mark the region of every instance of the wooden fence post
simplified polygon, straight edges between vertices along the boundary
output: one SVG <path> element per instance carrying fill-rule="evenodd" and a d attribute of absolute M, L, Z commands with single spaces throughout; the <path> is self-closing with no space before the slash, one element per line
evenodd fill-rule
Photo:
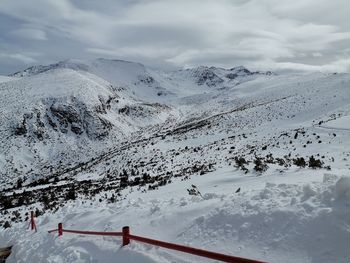
<path fill-rule="evenodd" d="M 36 223 L 35 222 L 35 218 L 34 211 L 30 211 L 30 220 L 31 230 L 33 230 L 37 231 Z"/>
<path fill-rule="evenodd" d="M 130 243 L 129 234 L 130 234 L 130 230 L 129 226 L 124 226 L 122 229 L 122 236 L 123 234 L 122 238 L 123 236 L 122 242 L 122 246 L 125 246 L 129 244 Z"/>
<path fill-rule="evenodd" d="M 31 224 L 31 230 L 34 230 L 34 211 L 31 211 L 30 213 L 31 215 L 30 219 L 31 221 L 30 220 Z"/>
<path fill-rule="evenodd" d="M 62 223 L 58 223 L 58 236 L 62 236 L 63 234 L 63 224 Z"/>

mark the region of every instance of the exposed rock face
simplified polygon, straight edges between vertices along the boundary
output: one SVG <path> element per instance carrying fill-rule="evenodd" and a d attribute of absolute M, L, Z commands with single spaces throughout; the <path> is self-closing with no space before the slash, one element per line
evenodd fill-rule
<path fill-rule="evenodd" d="M 246 77 L 244 76 L 259 75 L 270 75 L 274 74 L 270 71 L 263 72 L 257 71 L 253 71 L 255 72 L 250 71 L 246 68 L 242 66 L 238 66 L 238 67 L 231 68 L 229 73 L 224 76 L 230 80 L 236 79 L 236 78 L 241 76 Z"/>
<path fill-rule="evenodd" d="M 139 103 L 141 104 L 131 105 L 126 105 L 123 107 L 118 109 L 118 113 L 121 114 L 134 118 L 148 118 L 154 116 L 170 109 L 171 108 L 166 105 L 158 103 Z"/>
<path fill-rule="evenodd" d="M 101 114 L 105 114 L 108 112 L 106 111 L 111 109 L 111 105 L 112 101 L 116 102 L 116 103 L 120 102 L 115 98 L 119 98 L 120 97 L 116 95 L 112 97 L 109 97 L 106 101 L 103 97 L 99 97 L 101 104 L 95 106 L 95 108 L 96 112 Z"/>
<path fill-rule="evenodd" d="M 51 112 L 53 117 L 57 120 L 59 124 L 58 126 L 61 132 L 66 133 L 67 133 L 69 126 L 71 126 L 71 130 L 75 133 L 80 135 L 83 131 L 82 123 L 83 121 L 80 115 L 78 110 L 73 106 L 72 105 L 52 104 L 50 108 L 50 112 Z M 58 125 L 53 125 L 56 126 Z"/>
<path fill-rule="evenodd" d="M 92 112 L 86 112 L 84 116 L 84 127 L 88 136 L 92 139 L 101 139 L 107 136 L 110 132 L 113 126 L 109 121 L 97 115 Z"/>
<path fill-rule="evenodd" d="M 229 70 L 237 74 L 238 75 L 250 75 L 253 73 L 246 68 L 242 66 L 240 66 L 232 68 Z"/>
<path fill-rule="evenodd" d="M 19 136 L 24 135 L 28 132 L 27 131 L 26 118 L 24 118 L 22 122 L 15 130 L 15 134 Z"/>
<path fill-rule="evenodd" d="M 67 102 L 52 99 L 52 100 L 44 102 L 44 109 L 34 109 L 34 112 L 23 116 L 23 122 L 16 128 L 15 133 L 18 136 L 28 135 L 30 137 L 36 138 L 40 140 L 44 139 L 48 129 L 52 129 L 57 132 L 66 133 L 70 131 L 77 135 L 81 135 L 84 133 L 91 139 L 101 139 L 108 135 L 113 126 L 108 120 L 104 119 L 101 115 L 106 114 L 108 109 L 110 109 L 110 99 L 98 105 L 92 110 L 87 108 L 87 106 L 77 101 Z"/>
<path fill-rule="evenodd" d="M 147 85 L 151 85 L 155 83 L 155 81 L 153 77 L 148 75 L 140 75 L 139 77 L 138 75 L 139 82 L 142 83 L 146 84 Z"/>
<path fill-rule="evenodd" d="M 33 132 L 40 141 L 42 141 L 44 139 L 45 131 L 45 125 L 41 118 L 41 114 L 40 111 L 36 111 L 35 126 L 33 130 Z"/>
<path fill-rule="evenodd" d="M 238 77 L 239 76 L 235 73 L 230 73 L 225 76 L 225 77 L 231 80 L 232 80 Z"/>
<path fill-rule="evenodd" d="M 35 110 L 31 113 L 27 113 L 23 115 L 23 121 L 18 126 L 15 130 L 15 135 L 20 136 L 27 136 L 36 138 L 40 140 L 41 142 L 44 138 L 45 132 L 45 124 L 42 119 L 42 115 L 40 111 L 37 109 L 33 109 Z"/>
<path fill-rule="evenodd" d="M 80 135 L 85 132 L 90 139 L 100 139 L 108 135 L 113 126 L 110 122 L 105 119 L 100 115 L 106 114 L 108 109 L 110 109 L 110 105 L 111 99 L 106 102 L 100 98 L 101 104 L 97 105 L 93 109 L 89 109 L 83 104 L 77 101 L 73 101 L 73 102 L 69 104 L 54 102 L 50 107 L 50 113 L 52 113 L 47 115 L 53 117 L 49 123 L 54 123 L 53 128 L 58 127 L 61 132 L 65 133 L 69 130 L 78 135 Z"/>
<path fill-rule="evenodd" d="M 200 67 L 196 69 L 195 69 L 193 73 L 193 75 L 196 79 L 196 83 L 199 85 L 203 85 L 205 84 L 209 86 L 209 87 L 216 86 L 216 85 L 221 83 L 225 81 L 222 79 L 217 75 L 210 69 L 206 67 Z"/>

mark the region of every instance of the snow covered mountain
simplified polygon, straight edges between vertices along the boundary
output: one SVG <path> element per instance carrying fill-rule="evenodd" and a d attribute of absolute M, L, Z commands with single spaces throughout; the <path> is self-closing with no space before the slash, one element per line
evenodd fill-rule
<path fill-rule="evenodd" d="M 142 128 L 165 123 L 180 116 L 180 109 L 176 106 L 188 93 L 197 95 L 227 86 L 232 88 L 239 82 L 231 82 L 234 78 L 229 74 L 233 74 L 242 81 L 251 80 L 251 76 L 262 73 L 252 73 L 241 67 L 229 70 L 201 67 L 191 70 L 173 72 L 169 74 L 156 72 L 147 69 L 142 64 L 116 60 L 97 59 L 92 61 L 69 60 L 46 66 L 35 66 L 12 75 L 15 79 L 1 84 L 0 88 L 2 92 L 0 109 L 2 126 L 0 130 L 2 150 L 0 181 L 10 180 L 20 175 L 33 175 L 33 178 L 58 169 L 63 169 L 73 162 L 76 164 L 99 155 L 102 150 L 115 145 Z M 197 89 L 191 89 L 195 85 Z"/>
<path fill-rule="evenodd" d="M 138 63 L 117 60 L 97 59 L 89 61 L 69 60 L 46 66 L 36 66 L 14 74 L 0 81 L 0 138 L 1 226 L 15 226 L 0 233 L 0 241 L 11 242 L 20 235 L 21 224 L 27 210 L 34 207 L 41 214 L 39 226 L 44 231 L 34 238 L 41 245 L 37 258 L 25 254 L 30 244 L 30 238 L 24 238 L 11 262 L 19 261 L 19 255 L 32 263 L 51 256 L 61 259 L 68 255 L 73 261 L 91 262 L 108 258 L 96 259 L 94 253 L 86 250 L 77 237 L 70 239 L 73 246 L 60 254 L 44 245 L 49 240 L 43 232 L 63 219 L 69 227 L 101 229 L 119 228 L 130 223 L 138 233 L 154 236 L 156 232 L 165 240 L 172 240 L 214 250 L 220 246 L 224 252 L 274 262 L 346 262 L 350 260 L 345 244 L 350 241 L 349 187 L 341 177 L 349 175 L 350 137 L 350 74 L 306 73 L 275 74 L 271 72 L 253 72 L 241 66 L 229 69 L 204 67 L 167 72 L 152 70 Z M 193 262 L 199 260 L 167 252 L 151 251 L 136 245 L 127 252 L 131 258 L 140 257 L 140 262 Z M 108 240 L 111 257 L 117 241 Z M 67 243 L 49 239 L 56 246 L 63 248 Z M 102 242 L 87 238 L 86 242 L 97 246 Z M 183 218 L 181 224 L 176 217 Z M 137 250 L 143 251 L 135 256 Z"/>

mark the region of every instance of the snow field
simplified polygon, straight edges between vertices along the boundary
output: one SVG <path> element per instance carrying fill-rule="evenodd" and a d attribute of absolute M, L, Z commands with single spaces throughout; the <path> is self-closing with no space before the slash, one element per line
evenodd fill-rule
<path fill-rule="evenodd" d="M 120 248 L 121 240 L 117 238 L 65 234 L 59 239 L 56 234 L 47 234 L 47 230 L 56 228 L 58 222 L 63 222 L 64 228 L 71 229 L 105 231 L 120 231 L 124 225 L 130 225 L 132 233 L 170 242 L 178 243 L 229 254 L 272 262 L 325 262 L 349 262 L 348 245 L 350 241 L 350 196 L 350 178 L 330 173 L 297 170 L 287 172 L 294 174 L 279 175 L 273 172 L 263 177 L 244 176 L 228 167 L 206 175 L 193 177 L 189 180 L 176 182 L 154 191 L 143 194 L 135 191 L 128 194 L 125 200 L 114 205 L 101 203 L 85 204 L 80 200 L 68 205 L 56 214 L 46 214 L 38 219 L 38 233 L 30 233 L 24 225 L 1 232 L 1 244 L 15 244 L 13 254 L 7 262 L 167 262 L 213 262 L 202 258 L 134 242 L 126 248 Z M 188 196 L 185 188 L 190 188 L 193 183 L 204 196 Z M 240 193 L 234 193 L 238 187 L 242 188 Z"/>

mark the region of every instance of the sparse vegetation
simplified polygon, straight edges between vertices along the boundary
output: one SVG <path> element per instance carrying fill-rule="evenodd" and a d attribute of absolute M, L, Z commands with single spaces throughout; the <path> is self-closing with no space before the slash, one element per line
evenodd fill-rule
<path fill-rule="evenodd" d="M 192 184 L 191 187 L 192 188 L 187 189 L 189 195 L 201 196 L 203 198 L 202 194 L 201 193 L 198 189 L 197 186 L 196 186 Z"/>
<path fill-rule="evenodd" d="M 314 169 L 318 168 L 322 168 L 323 164 L 321 160 L 319 159 L 315 159 L 314 156 L 311 156 L 309 159 L 308 165 L 309 167 Z"/>
<path fill-rule="evenodd" d="M 293 164 L 299 167 L 303 167 L 302 168 L 306 167 L 306 164 L 307 166 L 305 159 L 303 157 L 299 157 L 294 159 L 293 160 Z"/>
<path fill-rule="evenodd" d="M 268 165 L 265 163 L 264 162 L 261 158 L 257 157 L 255 157 L 254 164 L 255 165 L 254 168 L 255 171 L 261 173 L 265 172 L 268 168 Z"/>
<path fill-rule="evenodd" d="M 3 224 L 3 228 L 6 228 L 4 229 L 9 228 L 11 227 L 11 223 L 10 225 L 9 221 L 5 221 L 4 226 Z"/>

